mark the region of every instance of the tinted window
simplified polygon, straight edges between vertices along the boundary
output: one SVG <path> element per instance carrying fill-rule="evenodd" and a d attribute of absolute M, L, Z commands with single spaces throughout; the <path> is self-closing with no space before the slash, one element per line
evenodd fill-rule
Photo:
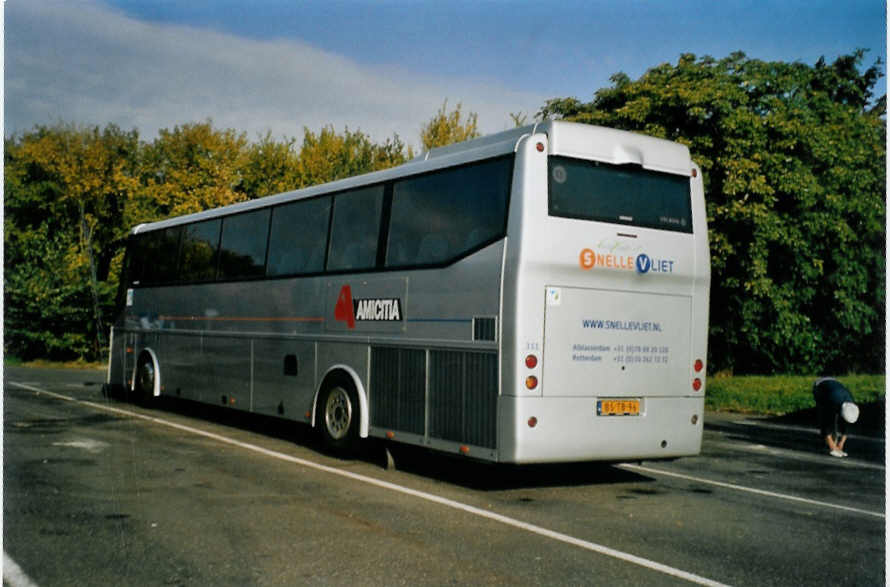
<path fill-rule="evenodd" d="M 129 284 L 138 285 L 144 281 L 144 250 L 145 238 L 141 235 L 133 235 L 129 237 L 127 247 L 125 258 L 124 274 L 127 278 Z"/>
<path fill-rule="evenodd" d="M 378 237 L 384 189 L 382 185 L 335 195 L 330 248 L 327 265 L 328 270 L 341 270 L 373 268 L 376 264 Z"/>
<path fill-rule="evenodd" d="M 329 221 L 331 197 L 300 201 L 273 208 L 267 276 L 312 273 L 323 271 Z"/>
<path fill-rule="evenodd" d="M 512 172 L 512 157 L 507 157 L 396 182 L 393 188 L 393 200 L 386 262 L 387 266 L 411 266 L 441 263 L 457 257 L 503 234 L 505 229 L 507 205 Z"/>
<path fill-rule="evenodd" d="M 220 236 L 220 219 L 216 219 L 196 223 L 184 226 L 178 274 L 180 281 L 208 281 L 213 280 L 216 274 L 217 260 L 217 254 Z"/>
<path fill-rule="evenodd" d="M 226 279 L 262 276 L 264 272 L 266 245 L 268 236 L 270 209 L 266 209 L 225 217 L 222 224 L 222 237 L 220 249 L 219 279 Z"/>
<path fill-rule="evenodd" d="M 549 215 L 592 220 L 692 233 L 690 187 L 689 177 L 650 171 L 634 166 L 617 166 L 596 162 L 560 157 L 549 157 Z"/>
<path fill-rule="evenodd" d="M 148 284 L 172 282 L 176 280 L 176 274 L 180 235 L 182 227 L 178 226 L 147 233 L 139 237 L 139 250 L 143 268 L 142 275 L 142 283 Z"/>

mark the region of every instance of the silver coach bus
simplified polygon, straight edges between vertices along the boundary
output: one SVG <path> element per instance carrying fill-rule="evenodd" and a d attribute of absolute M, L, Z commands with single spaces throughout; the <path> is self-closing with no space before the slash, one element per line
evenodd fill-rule
<path fill-rule="evenodd" d="M 485 460 L 514 463 L 667 458 L 698 454 L 701 446 L 710 271 L 702 177 L 685 146 L 632 133 L 573 123 L 549 121 L 437 149 L 399 167 L 133 228 L 129 238 L 120 315 L 112 329 L 108 384 L 133 392 L 145 402 L 161 394 L 303 422 L 317 428 L 328 446 L 342 450 L 370 435 Z"/>

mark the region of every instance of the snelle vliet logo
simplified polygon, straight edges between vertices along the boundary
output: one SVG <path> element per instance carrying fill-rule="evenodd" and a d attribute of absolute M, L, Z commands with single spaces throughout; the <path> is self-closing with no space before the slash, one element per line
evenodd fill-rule
<path fill-rule="evenodd" d="M 675 260 L 669 259 L 655 259 L 644 253 L 639 254 L 635 256 L 597 253 L 589 248 L 584 248 L 579 255 L 579 265 L 584 270 L 590 270 L 597 266 L 601 268 L 634 271 L 640 274 L 655 273 L 673 273 Z"/>

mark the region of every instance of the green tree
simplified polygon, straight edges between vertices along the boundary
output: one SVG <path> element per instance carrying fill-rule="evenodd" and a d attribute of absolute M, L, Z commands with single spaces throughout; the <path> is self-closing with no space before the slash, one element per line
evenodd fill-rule
<path fill-rule="evenodd" d="M 239 189 L 248 199 L 252 199 L 295 189 L 300 183 L 299 157 L 295 145 L 297 141 L 291 137 L 278 142 L 271 137 L 271 132 L 267 134 L 248 147 L 248 154 L 241 173 L 242 177 Z"/>
<path fill-rule="evenodd" d="M 379 145 L 360 132 L 337 133 L 329 126 L 316 133 L 306 130 L 299 151 L 295 139 L 273 140 L 269 134 L 250 145 L 242 132 L 215 129 L 210 121 L 163 129 L 152 143 L 140 143 L 137 131 L 124 132 L 113 124 L 101 129 L 62 124 L 52 127 L 41 127 L 5 141 L 5 351 L 26 358 L 103 358 L 109 321 L 113 313 L 126 236 L 132 226 L 398 165 L 413 155 L 396 135 Z"/>
<path fill-rule="evenodd" d="M 125 203 L 138 190 L 137 167 L 139 140 L 136 131 L 125 132 L 112 124 L 103 129 L 60 125 L 40 128 L 5 142 L 5 284 L 7 349 L 26 356 L 96 357 L 103 351 L 107 326 L 105 319 L 111 307 L 115 280 L 114 264 L 119 248 L 114 245 L 124 234 Z"/>
<path fill-rule="evenodd" d="M 872 104 L 872 90 L 881 73 L 880 62 L 862 71 L 863 50 L 827 63 L 823 58 L 812 66 L 800 63 L 764 62 L 737 52 L 722 60 L 684 54 L 675 65 L 665 64 L 652 68 L 635 81 L 620 73 L 587 104 L 573 98 L 549 100 L 538 115 L 632 130 L 685 143 L 704 172 L 712 259 L 711 318 L 709 349 L 711 370 L 727 368 L 745 372 L 803 372 L 883 369 L 885 179 L 885 97 Z"/>
<path fill-rule="evenodd" d="M 248 142 L 245 134 L 231 129 L 223 130 L 214 129 L 210 121 L 175 126 L 173 130 L 162 129 L 157 139 L 145 147 L 142 159 L 142 174 L 143 188 L 138 205 L 133 207 L 134 217 L 129 220 L 136 223 L 197 212 L 249 199 L 241 189 L 243 170 L 249 158 Z"/>
<path fill-rule="evenodd" d="M 366 134 L 359 131 L 344 130 L 343 134 L 337 134 L 332 126 L 325 126 L 317 133 L 304 128 L 304 137 L 298 156 L 297 171 L 298 187 L 304 187 L 384 169 L 401 164 L 411 155 L 410 149 L 406 150 L 404 144 L 396 134 L 382 144 L 374 144 Z"/>
<path fill-rule="evenodd" d="M 424 150 L 429 150 L 436 147 L 440 147 L 474 138 L 479 136 L 477 125 L 478 114 L 470 112 L 464 120 L 462 112 L 462 104 L 458 103 L 457 107 L 449 113 L 447 109 L 447 99 L 442 106 L 434 116 L 422 127 L 420 138 Z"/>
<path fill-rule="evenodd" d="M 520 127 L 525 126 L 528 122 L 528 116 L 525 112 L 521 112 L 512 113 L 512 111 L 509 115 L 514 126 L 515 127 Z"/>

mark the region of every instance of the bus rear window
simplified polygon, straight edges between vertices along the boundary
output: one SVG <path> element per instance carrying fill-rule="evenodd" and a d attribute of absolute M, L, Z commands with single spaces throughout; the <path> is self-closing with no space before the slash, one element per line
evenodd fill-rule
<path fill-rule="evenodd" d="M 549 158 L 549 215 L 554 216 L 692 233 L 690 186 L 689 177 L 645 170 L 637 166 L 617 166 L 599 162 L 554 156 Z"/>

